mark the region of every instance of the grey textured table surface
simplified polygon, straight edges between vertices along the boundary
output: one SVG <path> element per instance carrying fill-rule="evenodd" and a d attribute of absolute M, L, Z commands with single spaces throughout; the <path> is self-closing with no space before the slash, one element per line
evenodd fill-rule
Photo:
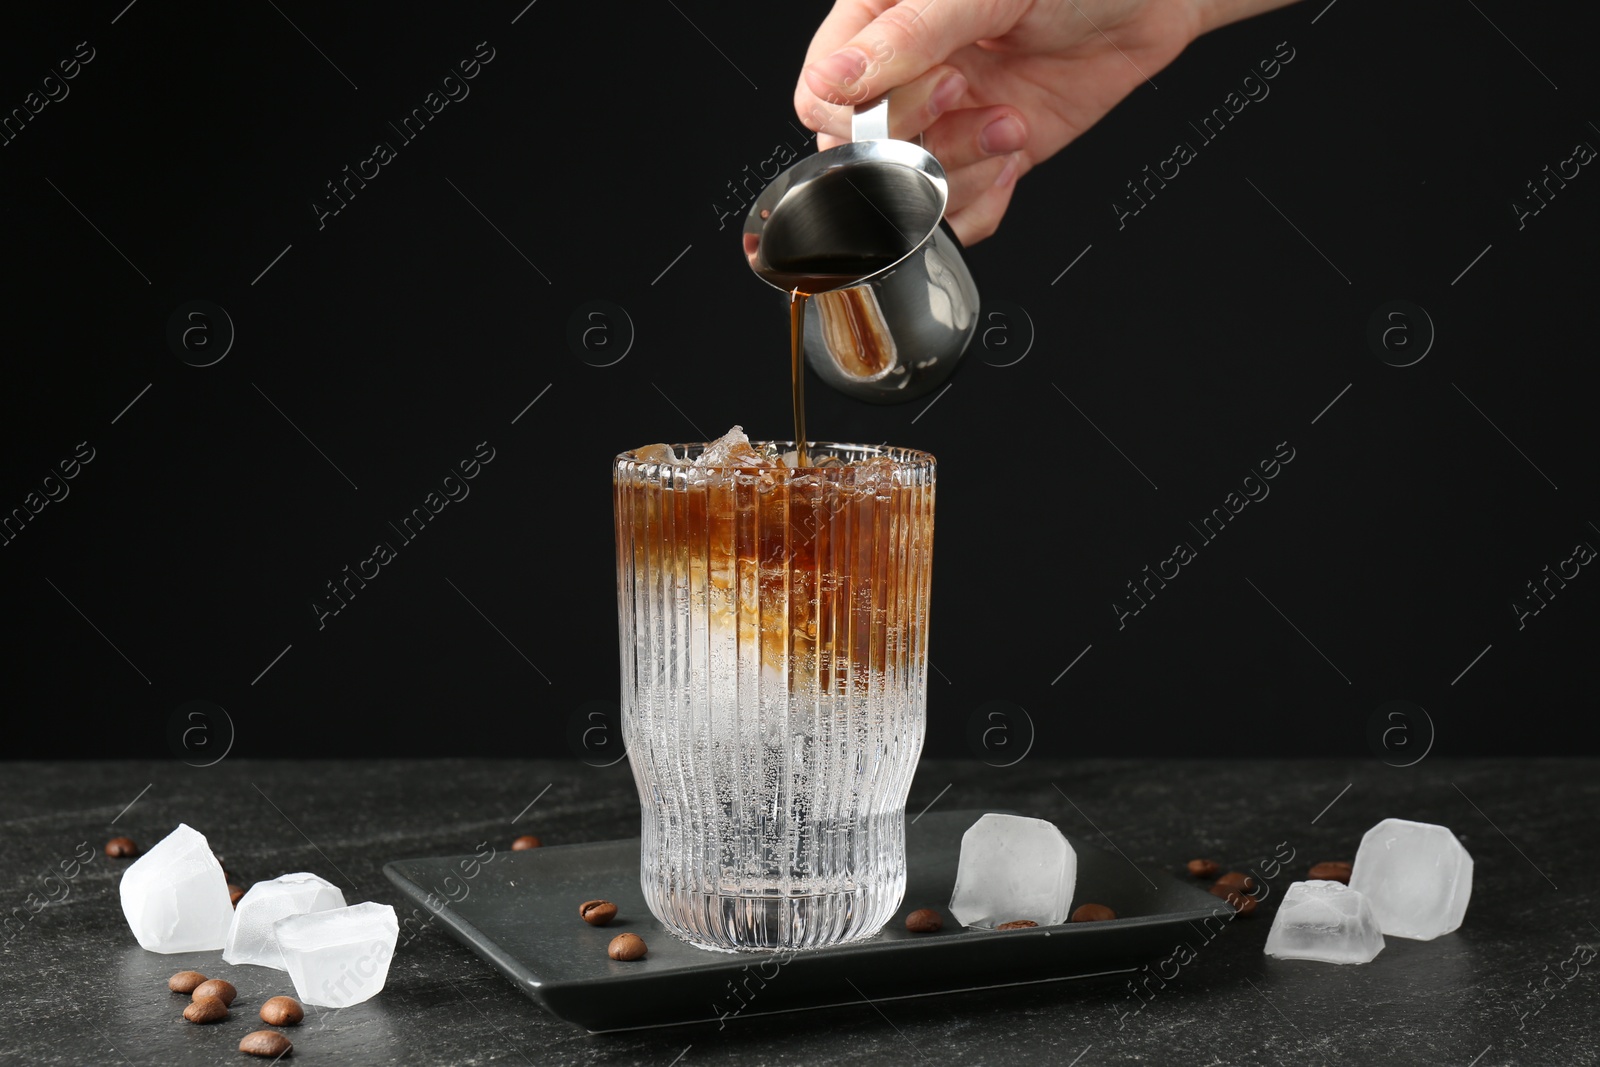
<path fill-rule="evenodd" d="M 908 806 L 1006 807 L 1052 820 L 1072 834 L 1112 844 L 1134 862 L 1175 869 L 1197 854 L 1267 875 L 1273 891 L 1257 918 L 1232 923 L 1180 965 L 1153 959 L 1147 972 L 828 1010 L 596 1036 L 546 1014 L 433 924 L 410 926 L 379 997 L 335 1014 L 313 1009 L 293 1036 L 297 1063 L 650 1065 L 912 1063 L 1206 1064 L 1417 1063 L 1469 1066 L 1600 1063 L 1600 908 L 1600 761 L 1449 761 L 1434 757 L 1403 771 L 1369 761 L 1237 762 L 1025 762 L 1005 770 L 974 763 L 924 762 Z M 267 989 L 259 969 L 226 967 L 217 952 L 164 956 L 140 950 L 123 920 L 116 891 L 122 865 L 99 851 L 118 832 L 148 847 L 182 820 L 201 829 L 240 882 L 311 869 L 344 886 L 348 899 L 402 903 L 380 870 L 392 858 L 471 852 L 483 841 L 504 849 L 517 833 L 538 833 L 547 845 L 636 836 L 637 802 L 626 764 L 604 769 L 557 761 L 224 762 L 202 771 L 174 763 L 0 764 L 0 828 L 3 835 L 0 1064 L 208 1064 L 256 1062 L 235 1051 L 265 997 L 291 991 L 286 977 Z M 1270 960 L 1260 951 L 1281 890 L 1315 861 L 1352 858 L 1362 831 L 1386 815 L 1450 825 L 1476 859 L 1475 894 L 1461 930 L 1428 943 L 1393 939 L 1374 963 L 1353 968 Z M 209 1027 L 184 1023 L 164 977 L 187 966 L 239 982 L 241 1003 L 230 1021 Z M 46 879 L 86 843 L 95 853 L 67 887 Z M 1293 850 L 1279 872 L 1266 862 Z"/>

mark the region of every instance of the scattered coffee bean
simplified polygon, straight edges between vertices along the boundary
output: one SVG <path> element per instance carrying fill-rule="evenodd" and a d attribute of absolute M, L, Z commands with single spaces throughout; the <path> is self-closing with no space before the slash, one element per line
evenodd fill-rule
<path fill-rule="evenodd" d="M 1000 924 L 995 927 L 996 930 L 1008 930 L 1038 927 L 1035 921 L 1023 919 L 1008 922 Z"/>
<path fill-rule="evenodd" d="M 176 993 L 191 994 L 198 986 L 207 981 L 206 976 L 196 971 L 188 970 L 178 972 L 171 976 L 168 983 L 170 990 Z"/>
<path fill-rule="evenodd" d="M 519 851 L 541 847 L 542 843 L 539 837 L 532 835 L 524 835 L 518 837 L 513 841 L 511 846 L 514 851 Z"/>
<path fill-rule="evenodd" d="M 221 979 L 208 979 L 192 990 L 192 997 L 197 1001 L 206 997 L 215 997 L 219 999 L 227 1006 L 231 1006 L 237 995 L 237 989 L 230 983 Z"/>
<path fill-rule="evenodd" d="M 1216 861 L 1202 858 L 1189 860 L 1186 866 L 1190 875 L 1199 878 L 1214 878 L 1220 869 L 1220 865 Z"/>
<path fill-rule="evenodd" d="M 614 938 L 608 946 L 608 954 L 612 959 L 620 961 L 633 961 L 643 958 L 647 952 L 647 947 L 643 939 L 632 933 L 623 933 Z"/>
<path fill-rule="evenodd" d="M 906 918 L 906 929 L 913 933 L 927 933 L 936 932 L 942 929 L 942 917 L 935 909 L 923 908 L 911 912 Z"/>
<path fill-rule="evenodd" d="M 589 900 L 580 905 L 579 913 L 581 918 L 587 923 L 594 926 L 604 926 L 613 920 L 617 914 L 618 910 L 616 904 L 603 900 Z"/>
<path fill-rule="evenodd" d="M 130 838 L 119 836 L 107 841 L 104 847 L 104 851 L 107 856 L 113 858 L 133 858 L 139 855 L 139 848 Z"/>
<path fill-rule="evenodd" d="M 1117 917 L 1115 912 L 1109 907 L 1094 903 L 1085 903 L 1073 911 L 1070 921 L 1077 922 L 1088 922 L 1113 920 Z"/>
<path fill-rule="evenodd" d="M 239 1045 L 239 1051 L 250 1055 L 275 1058 L 291 1055 L 293 1047 L 291 1042 L 282 1034 L 269 1030 L 260 1030 L 252 1033 L 243 1038 Z"/>
<path fill-rule="evenodd" d="M 1241 872 L 1231 871 L 1219 877 L 1216 884 L 1226 886 L 1245 891 L 1253 890 L 1256 885 L 1255 880 L 1250 876 Z"/>
<path fill-rule="evenodd" d="M 259 1014 L 262 1020 L 273 1026 L 296 1026 L 304 1019 L 304 1012 L 301 1005 L 296 999 L 286 996 L 273 996 L 262 1005 Z"/>
<path fill-rule="evenodd" d="M 183 1010 L 183 1017 L 192 1023 L 203 1024 L 218 1022 L 226 1018 L 229 1014 L 227 1005 L 217 996 L 203 996 L 195 999 Z"/>
<path fill-rule="evenodd" d="M 1256 898 L 1234 887 L 1219 883 L 1209 889 L 1212 894 L 1222 898 L 1233 907 L 1240 917 L 1249 917 L 1253 915 L 1258 905 Z"/>
<path fill-rule="evenodd" d="M 245 895 L 245 890 L 239 886 L 234 884 L 229 884 L 228 888 L 231 904 L 237 908 L 240 899 Z"/>
<path fill-rule="evenodd" d="M 1329 880 L 1348 884 L 1352 871 L 1352 863 L 1340 861 L 1328 861 L 1315 864 L 1309 871 L 1308 876 L 1309 880 Z"/>

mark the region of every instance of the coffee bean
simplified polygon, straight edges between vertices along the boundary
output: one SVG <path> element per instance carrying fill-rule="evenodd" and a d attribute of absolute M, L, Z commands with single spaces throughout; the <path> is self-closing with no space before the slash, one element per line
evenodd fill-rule
<path fill-rule="evenodd" d="M 1039 926 L 1035 921 L 1023 919 L 1008 922 L 1000 924 L 995 927 L 996 930 L 1008 930 L 1030 928 Z"/>
<path fill-rule="evenodd" d="M 195 989 L 207 980 L 206 976 L 196 971 L 188 970 L 178 972 L 171 976 L 168 983 L 170 990 L 176 993 L 187 994 L 193 993 Z"/>
<path fill-rule="evenodd" d="M 608 946 L 608 954 L 612 959 L 620 961 L 633 961 L 643 958 L 647 952 L 647 947 L 643 939 L 632 933 L 623 933 L 614 938 Z"/>
<path fill-rule="evenodd" d="M 139 848 L 129 837 L 118 836 L 107 841 L 104 847 L 104 852 L 108 857 L 121 859 L 128 858 L 133 858 L 139 855 Z"/>
<path fill-rule="evenodd" d="M 936 932 L 942 929 L 942 917 L 935 909 L 923 908 L 911 912 L 906 918 L 906 929 L 913 933 L 927 933 Z"/>
<path fill-rule="evenodd" d="M 1214 878 L 1220 869 L 1220 865 L 1216 861 L 1202 858 L 1189 860 L 1186 866 L 1190 875 L 1199 878 Z"/>
<path fill-rule="evenodd" d="M 220 979 L 209 979 L 198 986 L 191 992 L 195 1001 L 205 997 L 215 997 L 221 1000 L 225 1005 L 230 1006 L 236 998 L 237 990 L 231 983 Z"/>
<path fill-rule="evenodd" d="M 1115 912 L 1109 907 L 1094 903 L 1086 903 L 1081 905 L 1072 913 L 1071 922 L 1088 922 L 1113 920 L 1117 917 Z"/>
<path fill-rule="evenodd" d="M 259 1014 L 263 1021 L 275 1026 L 291 1026 L 299 1024 L 304 1019 L 304 1012 L 301 1005 L 296 999 L 286 996 L 274 996 L 266 1001 L 261 1008 Z"/>
<path fill-rule="evenodd" d="M 245 890 L 239 886 L 234 884 L 229 884 L 228 888 L 231 904 L 237 908 L 240 899 L 245 895 Z"/>
<path fill-rule="evenodd" d="M 541 847 L 542 843 L 539 837 L 532 835 L 524 835 L 518 837 L 513 841 L 511 846 L 514 851 L 521 851 Z"/>
<path fill-rule="evenodd" d="M 239 1045 L 239 1051 L 250 1055 L 275 1058 L 291 1055 L 293 1048 L 292 1043 L 282 1034 L 269 1030 L 260 1030 L 252 1033 L 243 1038 Z"/>
<path fill-rule="evenodd" d="M 1256 885 L 1255 880 L 1250 876 L 1241 872 L 1231 871 L 1219 877 L 1216 884 L 1226 886 L 1245 891 L 1253 890 Z"/>
<path fill-rule="evenodd" d="M 1308 874 L 1309 880 L 1329 880 L 1348 884 L 1352 871 L 1352 863 L 1340 861 L 1327 861 L 1318 863 L 1311 868 Z"/>
<path fill-rule="evenodd" d="M 203 996 L 194 1000 L 183 1010 L 183 1017 L 192 1023 L 203 1024 L 221 1021 L 229 1015 L 228 1007 L 223 1000 L 215 996 Z"/>
<path fill-rule="evenodd" d="M 1226 900 L 1235 910 L 1240 917 L 1249 917 L 1253 915 L 1258 905 L 1256 898 L 1234 887 L 1225 885 L 1220 882 L 1209 889 L 1211 893 Z"/>
<path fill-rule="evenodd" d="M 580 905 L 579 913 L 581 918 L 587 923 L 594 926 L 604 926 L 614 919 L 618 911 L 617 906 L 613 903 L 603 900 L 589 900 Z"/>

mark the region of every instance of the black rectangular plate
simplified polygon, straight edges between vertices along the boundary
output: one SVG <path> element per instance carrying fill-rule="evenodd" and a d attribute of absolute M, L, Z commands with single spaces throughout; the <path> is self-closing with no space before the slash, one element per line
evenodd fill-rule
<path fill-rule="evenodd" d="M 783 955 L 709 952 L 677 940 L 647 911 L 639 881 L 639 840 L 633 839 L 505 852 L 474 868 L 475 856 L 398 860 L 385 865 L 385 875 L 408 897 L 435 910 L 446 929 L 529 996 L 560 1017 L 596 1032 L 739 1017 L 1084 976 L 1129 970 L 1166 955 L 1191 923 L 1231 912 L 1220 899 L 1163 871 L 1144 871 L 1115 854 L 1069 836 L 1079 862 L 1074 904 L 1091 901 L 1111 906 L 1117 920 L 1000 932 L 961 929 L 947 913 L 963 834 L 985 811 L 971 810 L 924 815 L 907 828 L 908 887 L 901 909 L 877 938 L 855 944 Z M 627 963 L 610 960 L 605 949 L 615 934 L 634 931 L 649 944 L 646 959 Z M 607 927 L 590 927 L 578 917 L 578 904 L 599 897 L 618 904 L 618 917 Z M 936 907 L 946 919 L 944 931 L 910 935 L 903 924 L 907 913 L 921 907 Z"/>

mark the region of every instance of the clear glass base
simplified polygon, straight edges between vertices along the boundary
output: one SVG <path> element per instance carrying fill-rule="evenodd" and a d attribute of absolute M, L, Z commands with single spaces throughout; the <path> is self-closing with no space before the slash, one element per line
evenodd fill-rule
<path fill-rule="evenodd" d="M 905 874 L 875 886 L 833 893 L 798 895 L 775 893 L 711 893 L 668 887 L 647 876 L 642 880 L 649 909 L 673 934 L 697 948 L 726 952 L 753 952 L 818 948 L 858 941 L 876 935 L 897 911 L 905 893 Z"/>

